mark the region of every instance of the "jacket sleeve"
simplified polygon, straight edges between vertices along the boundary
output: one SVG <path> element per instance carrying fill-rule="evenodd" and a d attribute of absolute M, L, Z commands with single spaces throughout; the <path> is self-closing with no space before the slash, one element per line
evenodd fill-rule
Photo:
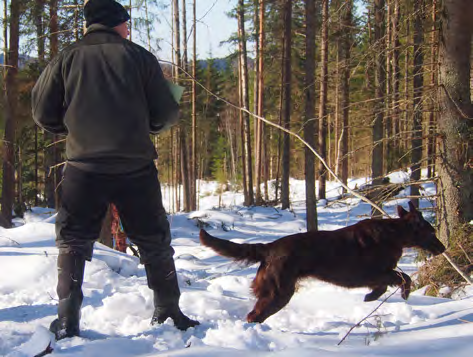
<path fill-rule="evenodd" d="M 54 134 L 67 134 L 67 129 L 64 124 L 64 115 L 65 111 L 64 102 L 64 86 L 61 69 L 61 61 L 56 57 L 46 68 L 42 73 L 36 83 L 32 91 L 32 113 L 34 121 L 43 129 Z"/>
<path fill-rule="evenodd" d="M 150 131 L 152 134 L 156 134 L 171 127 L 177 123 L 179 119 L 179 107 L 172 95 L 165 79 L 161 68 L 158 61 L 155 56 L 151 55 L 147 64 L 148 68 L 147 72 L 148 76 L 145 87 L 146 95 L 150 117 Z"/>

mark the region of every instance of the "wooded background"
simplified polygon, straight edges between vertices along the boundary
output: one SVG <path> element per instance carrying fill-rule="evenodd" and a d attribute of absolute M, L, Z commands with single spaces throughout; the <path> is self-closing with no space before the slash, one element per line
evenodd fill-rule
<path fill-rule="evenodd" d="M 394 170 L 405 170 L 410 176 L 411 197 L 414 201 L 426 194 L 420 189 L 421 169 L 426 169 L 426 177 L 437 184 L 437 195 L 430 197 L 435 204 L 438 232 L 443 242 L 450 242 L 455 232 L 473 219 L 473 131 L 470 78 L 473 5 L 469 0 L 235 0 L 233 12 L 221 15 L 238 24 L 238 31 L 229 40 L 237 50 L 226 58 L 197 59 L 196 6 L 210 6 L 209 0 L 123 0 L 132 17 L 131 38 L 156 53 L 155 29 L 157 8 L 171 6 L 173 34 L 172 63 L 161 62 L 171 81 L 187 87 L 181 106 L 181 123 L 171 130 L 153 138 L 159 154 L 158 167 L 162 184 L 173 188 L 172 212 L 197 210 L 199 205 L 199 180 L 217 180 L 223 189 L 242 189 L 246 205 L 281 204 L 283 209 L 291 208 L 289 178 L 306 179 L 307 230 L 317 230 L 316 199 L 326 198 L 326 180 L 332 180 L 325 165 L 296 137 L 270 124 L 275 124 L 299 136 L 323 158 L 329 168 L 345 183 L 349 177 L 371 177 L 373 185 L 386 185 L 385 176 Z M 3 92 L 0 114 L 3 133 L 3 167 L 1 201 L 2 225 L 8 228 L 14 215 L 21 215 L 28 206 L 59 207 L 61 172 L 64 159 L 64 139 L 39 130 L 31 120 L 30 94 L 35 81 L 48 62 L 64 48 L 83 36 L 83 1 L 3 0 L 3 75 L 1 79 Z"/>

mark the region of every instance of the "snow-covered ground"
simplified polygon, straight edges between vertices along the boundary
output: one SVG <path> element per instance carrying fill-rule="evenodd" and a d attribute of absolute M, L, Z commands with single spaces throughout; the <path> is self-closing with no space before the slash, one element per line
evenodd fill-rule
<path fill-rule="evenodd" d="M 293 180 L 291 184 L 292 210 L 286 211 L 269 207 L 243 208 L 241 193 L 226 192 L 219 198 L 216 183 L 203 183 L 200 188 L 201 197 L 199 211 L 188 214 L 177 214 L 170 216 L 175 257 L 182 294 L 181 307 L 185 313 L 201 322 L 201 326 L 182 332 L 174 328 L 171 321 L 151 327 L 149 323 L 153 309 L 151 292 L 147 287 L 144 269 L 134 257 L 114 251 L 97 243 L 93 261 L 86 266 L 81 326 L 82 336 L 58 341 L 52 355 L 65 356 L 270 356 L 392 356 L 473 357 L 473 289 L 467 290 L 455 300 L 423 296 L 423 289 L 413 292 L 406 303 L 397 292 L 382 305 L 383 300 L 396 290 L 392 288 L 377 302 L 363 303 L 367 289 L 345 289 L 314 280 L 304 280 L 288 306 L 262 324 L 250 324 L 244 321 L 254 302 L 249 287 L 258 266 L 244 267 L 219 256 L 199 244 L 197 222 L 205 224 L 210 234 L 240 242 L 269 242 L 285 235 L 305 231 L 304 182 Z M 12 357 L 30 357 L 39 351 L 40 337 L 56 314 L 56 269 L 57 251 L 54 245 L 54 215 L 45 209 L 35 209 L 27 214 L 22 225 L 12 229 L 0 229 L 0 355 Z M 370 207 L 356 198 L 337 203 L 329 199 L 340 194 L 336 184 L 330 183 L 328 193 L 329 201 L 318 203 L 319 229 L 331 230 L 350 225 L 368 216 Z M 407 251 L 400 263 L 402 270 L 415 277 L 416 269 L 415 252 Z M 402 191 L 399 199 L 388 203 L 384 208 L 394 216 L 397 203 L 407 207 Z M 381 304 L 379 309 L 351 333 L 342 344 L 337 345 L 351 328 Z M 392 183 L 402 181 L 407 175 L 400 173 L 391 176 Z M 422 199 L 420 208 L 432 208 L 432 202 Z M 432 194 L 435 187 L 426 184 L 424 194 Z M 364 180 L 350 182 L 351 187 L 363 184 Z M 39 341 L 30 338 L 35 331 Z M 165 205 L 169 201 L 165 190 Z M 427 209 L 423 216 L 430 217 Z M 223 207 L 215 208 L 220 201 Z"/>

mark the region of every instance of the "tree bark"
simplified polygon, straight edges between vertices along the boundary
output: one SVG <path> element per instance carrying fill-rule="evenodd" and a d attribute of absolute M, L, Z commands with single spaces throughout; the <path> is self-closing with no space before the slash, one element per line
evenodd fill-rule
<path fill-rule="evenodd" d="M 414 66 L 413 89 L 414 96 L 413 101 L 414 112 L 412 129 L 411 152 L 411 182 L 414 183 L 411 187 L 411 195 L 415 197 L 412 200 L 415 206 L 418 207 L 419 199 L 415 196 L 419 196 L 419 187 L 415 182 L 420 180 L 421 174 L 422 146 L 422 129 L 423 107 L 422 100 L 424 80 L 423 79 L 423 53 L 422 49 L 423 43 L 423 24 L 424 0 L 414 1 Z"/>
<path fill-rule="evenodd" d="M 197 138 L 197 111 L 196 107 L 197 101 L 197 89 L 196 82 L 194 79 L 192 82 L 192 139 L 191 162 L 190 164 L 191 168 L 191 200 L 192 210 L 197 210 L 198 205 L 197 198 L 197 188 L 196 190 L 197 182 L 197 161 L 196 154 L 197 144 L 196 146 Z M 197 0 L 193 0 L 193 51 L 192 74 L 195 79 L 197 75 L 197 43 L 197 31 L 196 27 L 197 23 L 196 10 L 196 4 Z"/>
<path fill-rule="evenodd" d="M 350 132 L 349 118 L 350 90 L 349 80 L 350 76 L 350 56 L 351 38 L 352 16 L 353 0 L 346 1 L 346 3 L 342 13 L 342 27 L 343 31 L 342 40 L 342 58 L 343 64 L 341 70 L 342 72 L 340 93 L 341 97 L 342 126 L 341 137 L 340 154 L 341 160 L 341 178 L 343 183 L 347 186 L 348 180 L 348 140 Z M 346 192 L 345 188 L 342 192 Z"/>
<path fill-rule="evenodd" d="M 292 44 L 292 0 L 285 0 L 284 4 L 284 73 L 282 86 L 283 98 L 283 127 L 288 130 L 290 129 L 291 107 L 291 88 L 292 74 L 291 70 Z M 282 209 L 288 209 L 290 206 L 289 192 L 290 164 L 290 136 L 284 131 L 283 136 L 282 171 L 281 178 L 281 197 Z"/>
<path fill-rule="evenodd" d="M 3 148 L 4 157 L 3 158 L 3 175 L 1 205 L 1 212 L 8 225 L 11 225 L 13 208 L 15 195 L 15 134 L 17 123 L 17 102 L 18 98 L 17 77 L 18 69 L 19 47 L 20 0 L 12 0 L 10 4 L 10 28 L 9 47 L 5 63 L 7 64 L 5 79 L 5 88 L 4 92 L 5 104 L 4 112 L 5 126 Z"/>
<path fill-rule="evenodd" d="M 438 143 L 438 161 L 439 179 L 437 192 L 439 193 L 439 232 L 441 240 L 447 244 L 452 234 L 463 224 L 473 220 L 473 119 L 473 114 L 470 89 L 470 66 L 471 44 L 473 29 L 473 4 L 468 0 L 443 0 L 444 8 L 441 12 L 442 22 L 439 45 L 439 79 L 438 98 L 440 115 L 438 119 L 439 138 Z"/>
<path fill-rule="evenodd" d="M 374 114 L 372 138 L 373 144 L 372 163 L 371 168 L 373 185 L 378 185 L 381 183 L 383 176 L 384 153 L 383 144 L 384 135 L 383 124 L 384 116 L 386 83 L 385 64 L 385 50 L 384 46 L 385 26 L 384 18 L 385 10 L 385 0 L 374 0 L 375 23 L 374 24 L 374 47 L 376 52 L 375 75 L 376 100 L 374 108 Z M 378 216 L 377 211 L 372 210 L 372 216 Z"/>
<path fill-rule="evenodd" d="M 305 25 L 306 37 L 305 82 L 305 112 L 304 135 L 304 139 L 311 147 L 315 148 L 315 127 L 314 123 L 315 111 L 315 64 L 316 58 L 315 54 L 316 22 L 316 7 L 315 0 L 307 0 L 305 5 L 306 27 Z M 318 227 L 317 217 L 315 185 L 315 158 L 312 152 L 307 148 L 305 148 L 305 183 L 306 205 L 306 213 L 307 231 L 317 231 Z"/>
<path fill-rule="evenodd" d="M 245 15 L 244 2 L 243 0 L 239 0 L 237 13 L 238 21 L 239 40 L 240 50 L 241 64 L 242 96 L 243 108 L 249 110 L 249 84 L 248 73 L 247 50 L 245 26 Z M 250 125 L 250 118 L 248 113 L 244 112 L 243 115 L 244 137 L 244 149 L 245 165 L 247 180 L 247 195 L 245 198 L 245 206 L 250 206 L 254 205 L 253 177 L 252 162 L 251 134 Z"/>
<path fill-rule="evenodd" d="M 258 45 L 259 49 L 258 54 L 258 77 L 254 80 L 258 80 L 257 114 L 262 117 L 264 117 L 264 57 L 265 53 L 264 49 L 265 41 L 264 25 L 266 8 L 265 4 L 265 0 L 259 0 L 259 16 Z M 257 120 L 258 128 L 257 132 L 258 142 L 258 154 L 256 157 L 258 161 L 257 168 L 258 166 L 256 182 L 257 188 L 260 192 L 256 193 L 257 201 L 259 196 L 260 201 L 262 201 L 260 185 L 262 180 L 264 181 L 265 193 L 265 199 L 268 199 L 267 173 L 263 159 L 266 154 L 265 145 L 263 145 L 263 141 L 265 130 L 265 125 L 261 120 Z"/>
<path fill-rule="evenodd" d="M 392 42 L 394 47 L 393 50 L 393 60 L 392 67 L 393 65 L 392 76 L 392 123 L 393 147 L 399 150 L 400 120 L 400 109 L 399 104 L 400 92 L 400 69 L 399 65 L 400 49 L 399 33 L 400 17 L 400 7 L 399 0 L 394 0 L 392 22 Z"/>
<path fill-rule="evenodd" d="M 427 172 L 427 177 L 432 179 L 435 175 L 435 151 L 436 153 L 435 142 L 436 123 L 435 119 L 436 107 L 436 102 L 434 98 L 432 98 L 431 102 L 428 125 L 427 164 L 428 165 Z M 438 87 L 436 74 L 437 72 L 437 34 L 436 36 L 437 29 L 436 25 L 437 19 L 437 0 L 432 0 L 432 12 L 431 45 L 431 73 L 430 77 L 431 89 Z"/>
<path fill-rule="evenodd" d="M 327 157 L 326 138 L 327 134 L 327 101 L 328 79 L 328 20 L 329 16 L 328 7 L 328 0 L 322 0 L 322 21 L 321 44 L 321 64 L 320 85 L 319 114 L 318 112 L 319 134 L 318 142 L 320 156 L 325 160 Z M 326 199 L 326 170 L 324 165 L 319 161 L 318 179 L 319 185 L 319 199 Z"/>
<path fill-rule="evenodd" d="M 263 116 L 263 79 L 264 33 L 264 0 L 255 0 L 255 23 L 254 25 L 257 30 L 256 33 L 256 58 L 257 62 L 255 65 L 255 87 L 255 113 L 260 116 Z M 255 178 L 256 180 L 255 184 L 256 188 L 255 195 L 256 204 L 261 206 L 262 202 L 261 186 L 263 169 L 262 161 L 263 141 L 263 122 L 259 120 L 255 120 L 256 127 L 255 136 L 256 140 L 255 141 Z"/>

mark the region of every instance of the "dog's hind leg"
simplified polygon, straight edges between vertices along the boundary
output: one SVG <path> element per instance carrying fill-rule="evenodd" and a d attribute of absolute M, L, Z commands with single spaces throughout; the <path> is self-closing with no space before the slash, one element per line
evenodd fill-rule
<path fill-rule="evenodd" d="M 382 285 L 384 286 L 378 286 L 373 288 L 372 292 L 366 295 L 365 296 L 364 301 L 367 302 L 374 301 L 376 300 L 384 294 L 387 290 L 387 285 Z"/>

